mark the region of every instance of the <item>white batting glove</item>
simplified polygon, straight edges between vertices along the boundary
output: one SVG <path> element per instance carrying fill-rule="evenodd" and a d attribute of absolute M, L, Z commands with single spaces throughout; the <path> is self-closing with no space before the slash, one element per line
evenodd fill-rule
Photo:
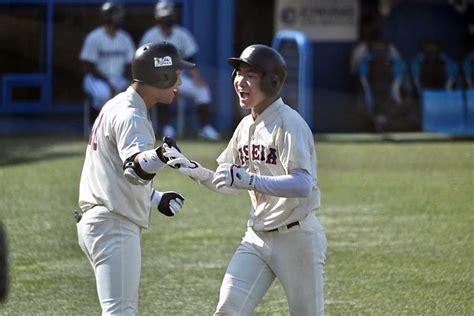
<path fill-rule="evenodd" d="M 164 143 L 163 148 L 164 150 L 163 155 L 170 160 L 166 163 L 170 166 L 176 169 L 181 173 L 190 177 L 198 181 L 205 181 L 212 177 L 213 173 L 212 171 L 205 168 L 196 161 L 189 159 L 176 149 L 177 148 L 167 146 Z"/>
<path fill-rule="evenodd" d="M 254 190 L 255 188 L 255 174 L 247 172 L 244 168 L 240 167 L 235 164 L 225 163 L 219 165 L 214 175 L 213 182 L 217 189 L 219 189 L 225 186 L 239 189 Z"/>

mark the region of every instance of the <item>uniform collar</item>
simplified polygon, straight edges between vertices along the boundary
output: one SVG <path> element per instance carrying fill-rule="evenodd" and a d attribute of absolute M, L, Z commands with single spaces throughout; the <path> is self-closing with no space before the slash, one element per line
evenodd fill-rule
<path fill-rule="evenodd" d="M 278 112 L 278 111 L 284 104 L 284 103 L 281 97 L 280 97 L 267 107 L 263 112 L 258 115 L 254 122 L 257 123 L 263 120 L 265 120 L 273 116 L 274 116 L 274 114 Z"/>
<path fill-rule="evenodd" d="M 143 99 L 132 86 L 129 86 L 126 91 L 127 91 L 127 93 L 130 97 L 133 106 L 139 109 L 144 113 L 147 113 L 147 108 L 145 103 Z"/>

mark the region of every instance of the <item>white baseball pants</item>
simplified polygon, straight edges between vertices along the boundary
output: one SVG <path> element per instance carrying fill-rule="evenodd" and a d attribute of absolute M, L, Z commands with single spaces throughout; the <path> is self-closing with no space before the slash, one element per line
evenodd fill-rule
<path fill-rule="evenodd" d="M 324 229 L 312 211 L 299 225 L 273 232 L 256 232 L 249 227 L 240 245 L 236 251 L 228 267 L 221 286 L 218 306 L 214 315 L 251 315 L 254 309 L 266 293 L 275 278 L 279 279 L 285 291 L 291 315 L 302 316 L 324 315 L 323 275 L 327 244 Z"/>
<path fill-rule="evenodd" d="M 207 104 L 211 103 L 211 95 L 210 90 L 207 84 L 202 86 L 196 85 L 190 76 L 182 72 L 181 80 L 181 84 L 178 88 L 178 92 L 185 97 L 191 98 L 196 105 Z"/>
<path fill-rule="evenodd" d="M 91 104 L 95 109 L 100 110 L 104 104 L 114 96 L 106 82 L 91 75 L 87 74 L 84 78 L 83 83 L 83 88 L 86 94 L 92 98 L 92 102 Z M 117 92 L 121 92 L 125 90 L 129 84 L 129 80 L 122 78 L 114 78 L 116 79 L 111 79 L 111 83 Z"/>
<path fill-rule="evenodd" d="M 138 315 L 138 297 L 141 267 L 141 248 L 140 244 L 141 228 L 121 215 L 110 212 L 104 207 L 97 206 L 83 214 L 81 221 L 77 224 L 79 245 L 88 258 L 94 271 L 98 295 L 103 315 Z"/>

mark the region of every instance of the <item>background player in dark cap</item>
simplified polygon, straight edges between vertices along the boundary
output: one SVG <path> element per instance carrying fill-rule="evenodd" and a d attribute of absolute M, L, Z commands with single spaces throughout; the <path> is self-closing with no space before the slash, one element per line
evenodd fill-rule
<path fill-rule="evenodd" d="M 120 24 L 123 18 L 125 11 L 121 4 L 114 2 L 105 2 L 101 8 L 101 13 L 103 21 L 103 25 L 95 29 L 88 34 L 84 42 L 80 55 L 80 59 L 84 65 L 86 74 L 83 83 L 83 88 L 86 94 L 91 100 L 90 117 L 89 119 L 91 124 L 93 123 L 103 105 L 112 97 L 126 88 L 130 82 L 130 66 L 135 50 L 135 46 L 131 37 L 127 32 L 120 28 Z"/>
<path fill-rule="evenodd" d="M 172 102 L 180 81 L 180 73 L 182 69 L 190 68 L 195 65 L 182 60 L 175 46 L 168 43 L 143 45 L 136 51 L 132 64 L 133 82 L 127 90 L 117 95 L 105 104 L 94 124 L 86 153 L 80 182 L 79 203 L 80 211 L 76 213 L 79 245 L 89 260 L 94 270 L 99 299 L 103 315 L 138 315 L 138 295 L 141 267 L 141 249 L 140 242 L 141 230 L 149 227 L 152 208 L 156 208 L 165 216 L 174 216 L 180 211 L 184 201 L 183 196 L 175 192 L 159 192 L 153 188 L 153 177 L 166 165 L 161 154 L 161 147 L 155 148 L 155 134 L 148 116 L 149 109 L 157 104 L 168 104 Z"/>
<path fill-rule="evenodd" d="M 140 45 L 151 42 L 155 43 L 165 41 L 174 44 L 184 59 L 191 62 L 195 62 L 195 57 L 198 52 L 199 48 L 197 43 L 190 31 L 183 27 L 176 24 L 176 10 L 175 6 L 171 1 L 158 1 L 155 7 L 155 13 L 156 25 L 147 30 L 140 41 Z M 211 125 L 209 112 L 212 99 L 211 93 L 208 85 L 201 77 L 197 68 L 194 68 L 183 73 L 182 78 L 182 84 L 178 89 L 179 94 L 192 100 L 196 107 L 200 125 L 199 136 L 208 140 L 220 140 L 220 135 L 215 128 Z M 158 107 L 158 119 L 160 124 L 163 129 L 163 134 L 173 137 L 175 133 L 174 128 L 170 123 L 170 111 L 169 107 Z"/>
<path fill-rule="evenodd" d="M 214 315 L 250 315 L 268 290 L 275 278 L 279 279 L 285 291 L 291 315 L 306 316 L 322 315 L 324 311 L 323 276 L 327 243 L 324 229 L 314 213 L 320 206 L 320 193 L 317 183 L 317 161 L 313 135 L 305 120 L 279 97 L 279 93 L 285 79 L 287 71 L 284 59 L 276 50 L 264 45 L 251 45 L 244 50 L 239 58 L 231 58 L 227 61 L 233 68 L 233 84 L 241 107 L 250 110 L 250 114 L 241 120 L 226 148 L 217 159 L 219 165 L 215 173 L 188 159 L 176 149 L 164 145 L 166 157 L 173 158 L 167 164 L 174 166 L 181 165 L 178 170 L 213 190 L 226 194 L 233 194 L 241 190 L 248 190 L 251 202 L 247 230 L 228 267 L 221 286 L 219 302 Z"/>

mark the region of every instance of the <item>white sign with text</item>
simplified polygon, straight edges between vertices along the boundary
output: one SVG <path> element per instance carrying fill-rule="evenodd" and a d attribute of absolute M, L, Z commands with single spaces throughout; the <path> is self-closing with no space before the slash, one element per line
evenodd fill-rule
<path fill-rule="evenodd" d="M 359 0 L 276 0 L 275 15 L 275 28 L 276 32 L 283 30 L 296 30 L 304 32 L 312 41 L 356 41 L 358 38 Z"/>

